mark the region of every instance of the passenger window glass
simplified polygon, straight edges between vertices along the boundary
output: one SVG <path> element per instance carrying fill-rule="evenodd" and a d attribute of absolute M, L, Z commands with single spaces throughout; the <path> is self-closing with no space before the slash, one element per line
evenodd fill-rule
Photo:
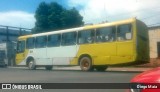
<path fill-rule="evenodd" d="M 75 45 L 76 43 L 76 37 L 77 39 L 76 35 L 77 37 L 77 32 L 71 32 L 67 33 L 63 33 L 62 36 L 62 45 L 66 45 L 64 46 L 69 45 Z"/>
<path fill-rule="evenodd" d="M 46 47 L 47 39 L 47 37 L 45 36 L 38 36 L 40 37 L 36 37 L 36 45 L 35 43 L 36 47 L 37 48 L 42 48 Z"/>
<path fill-rule="evenodd" d="M 48 38 L 48 42 L 47 46 L 49 47 L 60 46 L 60 38 L 61 38 L 60 34 L 52 34 L 54 35 L 49 35 Z"/>
<path fill-rule="evenodd" d="M 25 41 L 18 41 L 17 46 L 17 53 L 21 53 L 25 51 Z"/>
<path fill-rule="evenodd" d="M 89 44 L 94 42 L 94 30 L 87 30 L 83 31 L 79 31 L 78 34 L 78 43 L 81 44 L 85 44 L 89 43 Z"/>
<path fill-rule="evenodd" d="M 34 47 L 34 38 L 28 38 L 26 44 L 26 48 L 29 49 L 33 49 Z"/>
<path fill-rule="evenodd" d="M 124 24 L 126 25 L 122 25 L 118 26 L 117 35 L 117 40 L 119 41 L 128 40 L 132 39 L 132 31 L 131 24 Z"/>
<path fill-rule="evenodd" d="M 96 42 L 110 42 L 115 41 L 115 27 L 106 27 L 104 28 L 100 28 L 96 30 Z"/>

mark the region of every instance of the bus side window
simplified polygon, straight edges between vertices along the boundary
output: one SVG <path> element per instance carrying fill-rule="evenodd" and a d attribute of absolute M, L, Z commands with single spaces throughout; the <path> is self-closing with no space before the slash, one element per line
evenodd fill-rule
<path fill-rule="evenodd" d="M 47 43 L 48 41 L 47 46 L 49 47 L 53 47 L 60 46 L 61 36 L 60 34 L 54 34 L 52 35 L 48 35 L 48 39 Z"/>
<path fill-rule="evenodd" d="M 105 27 L 103 28 L 98 28 L 96 31 L 96 42 L 110 42 L 115 41 L 115 27 Z"/>
<path fill-rule="evenodd" d="M 17 46 L 17 53 L 21 53 L 25 51 L 25 41 L 18 41 Z"/>
<path fill-rule="evenodd" d="M 71 32 L 67 33 L 63 33 L 62 36 L 62 43 L 61 44 L 65 46 L 68 45 L 75 45 L 76 44 L 77 32 Z"/>
<path fill-rule="evenodd" d="M 78 34 L 78 43 L 81 44 L 85 44 L 89 43 L 89 44 L 94 42 L 94 35 L 95 33 L 94 32 L 96 31 L 92 30 L 81 30 L 83 31 L 79 31 Z"/>
<path fill-rule="evenodd" d="M 35 47 L 38 48 L 42 48 L 46 47 L 47 40 L 47 36 L 38 36 L 37 38 L 36 36 L 36 40 Z"/>
<path fill-rule="evenodd" d="M 117 29 L 118 29 L 117 32 L 117 40 L 119 41 L 128 40 L 132 39 L 132 31 L 131 24 L 125 24 L 123 25 L 119 25 Z"/>
<path fill-rule="evenodd" d="M 35 42 L 34 44 L 35 40 L 34 38 L 28 38 L 26 42 L 26 48 L 29 49 L 33 49 L 34 47 Z"/>

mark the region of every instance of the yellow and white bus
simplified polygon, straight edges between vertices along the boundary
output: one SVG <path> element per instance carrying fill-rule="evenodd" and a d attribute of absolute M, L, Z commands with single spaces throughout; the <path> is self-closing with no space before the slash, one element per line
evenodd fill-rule
<path fill-rule="evenodd" d="M 18 65 L 26 65 L 31 69 L 36 69 L 36 67 L 41 66 L 47 67 L 45 68 L 49 70 L 54 66 L 70 66 L 79 65 L 82 71 L 89 71 L 94 69 L 103 71 L 104 70 L 110 65 L 114 65 L 121 64 L 119 65 L 134 63 L 144 63 L 148 61 L 149 61 L 149 42 L 147 26 L 142 22 L 141 21 L 136 19 L 137 18 L 131 18 L 131 19 L 101 24 L 91 25 L 75 28 L 55 31 L 43 33 L 28 35 L 19 37 L 18 40 L 17 46 L 16 63 Z"/>

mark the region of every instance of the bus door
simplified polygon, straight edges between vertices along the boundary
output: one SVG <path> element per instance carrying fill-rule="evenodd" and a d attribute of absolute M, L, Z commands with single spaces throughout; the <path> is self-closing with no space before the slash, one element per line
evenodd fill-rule
<path fill-rule="evenodd" d="M 25 40 L 20 40 L 22 41 L 18 41 L 17 45 L 17 49 L 16 60 L 16 64 L 19 65 L 26 63 L 24 61 L 26 56 L 25 49 Z"/>
<path fill-rule="evenodd" d="M 119 61 L 119 63 L 127 62 L 128 60 L 128 62 L 133 60 L 133 49 L 134 51 L 133 46 L 134 46 L 133 42 L 132 38 L 133 40 L 132 28 L 131 24 L 122 24 L 124 25 L 119 25 L 117 28 L 117 61 Z"/>
<path fill-rule="evenodd" d="M 47 54 L 46 56 L 47 52 L 46 54 L 47 48 L 46 49 L 47 41 L 47 36 L 37 36 L 36 38 L 35 45 L 34 54 L 36 61 L 36 65 L 51 65 L 51 60 L 50 62 L 47 58 Z"/>

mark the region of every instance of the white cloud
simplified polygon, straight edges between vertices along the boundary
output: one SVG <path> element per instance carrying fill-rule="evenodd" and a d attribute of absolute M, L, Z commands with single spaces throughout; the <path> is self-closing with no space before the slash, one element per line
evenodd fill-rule
<path fill-rule="evenodd" d="M 98 23 L 106 20 L 113 21 L 125 19 L 133 17 L 137 17 L 141 19 L 142 19 L 146 17 L 150 16 L 157 13 L 158 12 L 154 10 L 157 10 L 159 6 L 160 0 L 70 0 L 70 4 L 69 4 L 72 8 L 73 6 L 75 7 L 80 5 L 84 7 L 82 8 L 84 9 L 80 10 L 80 13 L 84 18 L 85 23 Z M 149 19 L 145 20 L 142 20 L 148 22 L 146 23 L 148 24 L 152 24 L 151 22 L 156 22 L 157 20 L 150 19 L 150 23 L 149 21 L 148 23 Z"/>
<path fill-rule="evenodd" d="M 82 8 L 80 11 L 80 13 L 84 18 L 85 23 L 97 23 L 108 20 L 109 21 L 113 21 L 125 19 L 133 17 L 137 17 L 142 20 L 149 25 L 149 24 L 160 23 L 158 19 L 160 19 L 160 16 L 158 16 L 160 13 L 160 8 L 159 6 L 160 0 L 69 0 L 68 3 L 69 1 L 68 5 L 71 7 L 77 7 L 77 6 Z M 33 28 L 35 25 L 35 21 L 34 14 L 22 11 L 8 11 L 6 12 L 0 12 L 0 25 L 4 25 L 20 27 L 29 28 Z"/>
<path fill-rule="evenodd" d="M 6 12 L 0 12 L 0 25 L 14 26 L 17 27 L 29 28 L 33 28 L 35 24 L 35 20 L 36 21 L 34 17 L 34 14 L 29 13 L 21 11 L 10 11 Z"/>

